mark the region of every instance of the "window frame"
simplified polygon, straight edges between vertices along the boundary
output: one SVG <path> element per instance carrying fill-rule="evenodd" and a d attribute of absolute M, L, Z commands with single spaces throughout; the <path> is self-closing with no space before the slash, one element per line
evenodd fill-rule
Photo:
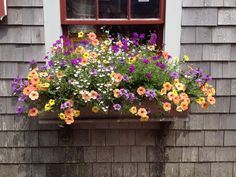
<path fill-rule="evenodd" d="M 160 18 L 131 18 L 131 0 L 127 0 L 128 2 L 127 8 L 127 12 L 128 18 L 115 18 L 117 19 L 109 18 L 99 18 L 99 0 L 95 0 L 96 8 L 96 15 L 95 19 L 81 19 L 71 18 L 67 18 L 66 11 L 66 0 L 60 0 L 61 17 L 61 21 L 62 25 L 108 25 L 136 25 L 155 24 L 164 24 L 165 18 L 165 0 L 159 0 L 160 2 L 159 13 L 160 11 Z"/>
<path fill-rule="evenodd" d="M 0 20 L 4 20 L 3 19 L 7 14 L 7 0 L 0 0 Z"/>

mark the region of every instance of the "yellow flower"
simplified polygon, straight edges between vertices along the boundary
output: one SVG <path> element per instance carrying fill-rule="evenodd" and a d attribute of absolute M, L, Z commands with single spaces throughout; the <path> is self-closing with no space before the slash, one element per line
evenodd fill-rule
<path fill-rule="evenodd" d="M 58 115 L 60 119 L 64 120 L 65 118 L 65 114 L 63 113 L 61 113 Z"/>
<path fill-rule="evenodd" d="M 83 56 L 83 58 L 88 58 L 89 57 L 89 53 L 84 53 Z"/>
<path fill-rule="evenodd" d="M 44 108 L 45 110 L 46 111 L 52 110 L 51 109 L 51 105 L 49 104 L 45 104 Z"/>
<path fill-rule="evenodd" d="M 110 46 L 111 42 L 110 40 L 106 40 L 105 39 L 104 44 L 108 46 L 109 44 Z"/>
<path fill-rule="evenodd" d="M 101 110 L 100 109 L 98 106 L 93 106 L 92 108 L 92 112 L 97 113 Z"/>
<path fill-rule="evenodd" d="M 206 102 L 204 97 L 201 97 L 197 99 L 196 102 L 201 105 L 205 103 Z"/>
<path fill-rule="evenodd" d="M 184 55 L 184 61 L 189 61 L 189 57 L 186 55 Z"/>
<path fill-rule="evenodd" d="M 61 71 L 58 71 L 56 74 L 57 78 L 62 78 L 64 75 L 65 74 Z"/>
<path fill-rule="evenodd" d="M 107 60 L 103 60 L 104 65 L 105 64 L 108 64 L 110 62 Z"/>
<path fill-rule="evenodd" d="M 78 33 L 78 38 L 82 38 L 84 35 L 84 33 L 82 31 Z"/>
<path fill-rule="evenodd" d="M 149 116 L 148 115 L 144 117 L 139 118 L 141 119 L 140 120 L 141 122 L 145 122 L 149 120 Z"/>
<path fill-rule="evenodd" d="M 181 83 L 178 83 L 174 86 L 178 89 L 177 90 L 181 91 L 179 90 L 184 90 L 185 85 Z"/>
<path fill-rule="evenodd" d="M 173 90 L 172 93 L 176 96 L 178 96 L 178 92 L 175 90 Z"/>
<path fill-rule="evenodd" d="M 179 57 L 176 56 L 174 59 L 176 62 L 179 62 Z"/>
<path fill-rule="evenodd" d="M 128 64 L 132 64 L 136 62 L 136 57 L 130 57 L 128 60 Z"/>
<path fill-rule="evenodd" d="M 80 110 L 74 110 L 74 115 L 75 117 L 79 117 L 80 115 Z"/>
<path fill-rule="evenodd" d="M 55 100 L 51 99 L 50 99 L 48 103 L 49 103 L 50 107 L 51 106 L 55 105 Z"/>
<path fill-rule="evenodd" d="M 132 114 L 136 114 L 137 112 L 137 108 L 134 106 L 129 109 L 129 110 Z"/>

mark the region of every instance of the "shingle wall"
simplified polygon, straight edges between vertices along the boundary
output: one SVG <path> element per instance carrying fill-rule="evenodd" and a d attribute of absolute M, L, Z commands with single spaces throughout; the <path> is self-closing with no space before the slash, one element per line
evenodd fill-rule
<path fill-rule="evenodd" d="M 0 177 L 82 177 L 218 177 L 236 177 L 236 68 L 236 0 L 183 0 L 182 32 L 181 41 L 181 53 L 189 55 L 192 60 L 191 63 L 199 65 L 215 78 L 213 82 L 217 89 L 217 106 L 205 112 L 193 106 L 189 122 L 178 122 L 170 124 L 142 124 L 138 123 L 132 124 L 125 123 L 121 124 L 84 124 L 62 129 L 56 126 L 38 125 L 37 121 L 13 115 L 16 101 L 11 95 L 10 80 L 17 75 L 25 75 L 27 71 L 27 66 L 26 62 L 32 59 L 41 60 L 45 54 L 44 48 L 43 9 L 42 0 L 8 0 L 8 19 L 0 23 Z"/>

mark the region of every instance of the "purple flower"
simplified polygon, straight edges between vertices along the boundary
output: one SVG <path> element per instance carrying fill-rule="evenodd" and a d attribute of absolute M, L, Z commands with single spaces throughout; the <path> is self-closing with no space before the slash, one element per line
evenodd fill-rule
<path fill-rule="evenodd" d="M 48 65 L 49 67 L 53 67 L 55 64 L 53 60 L 49 60 L 51 61 L 48 61 Z"/>
<path fill-rule="evenodd" d="M 92 76 L 97 76 L 98 72 L 97 73 L 97 68 L 96 70 L 95 68 L 91 70 L 90 73 Z"/>
<path fill-rule="evenodd" d="M 114 110 L 119 111 L 121 109 L 121 105 L 119 104 L 114 104 L 113 106 Z"/>
<path fill-rule="evenodd" d="M 19 97 L 18 100 L 20 102 L 24 102 L 27 98 L 27 96 L 25 95 L 23 95 Z"/>
<path fill-rule="evenodd" d="M 112 47 L 112 51 L 115 53 L 119 52 L 119 46 L 117 45 L 113 45 Z"/>
<path fill-rule="evenodd" d="M 150 79 L 152 78 L 152 73 L 150 72 L 149 71 L 146 75 L 147 78 Z"/>
<path fill-rule="evenodd" d="M 156 96 L 156 94 L 154 90 L 147 90 L 145 94 L 145 96 L 149 98 L 149 100 L 153 100 Z"/>
<path fill-rule="evenodd" d="M 171 72 L 170 75 L 172 79 L 178 79 L 179 78 L 179 74 L 176 72 Z"/>
<path fill-rule="evenodd" d="M 144 58 L 142 61 L 143 63 L 148 64 L 150 63 L 149 59 Z"/>
<path fill-rule="evenodd" d="M 18 77 L 16 78 L 12 81 L 11 85 L 13 92 L 18 92 L 23 90 L 25 85 L 25 84 L 22 78 Z"/>
<path fill-rule="evenodd" d="M 16 109 L 16 114 L 19 115 L 23 113 L 24 113 L 24 107 L 22 106 L 18 106 Z"/>
<path fill-rule="evenodd" d="M 160 59 L 160 56 L 154 56 L 153 59 L 155 61 Z"/>
<path fill-rule="evenodd" d="M 132 73 L 134 73 L 136 68 L 135 69 L 135 65 L 131 64 L 129 68 L 129 72 Z"/>
<path fill-rule="evenodd" d="M 139 38 L 142 39 L 146 38 L 145 37 L 145 34 L 141 33 L 143 34 L 140 34 Z"/>
<path fill-rule="evenodd" d="M 61 104 L 60 109 L 65 109 L 66 108 L 64 104 Z"/>
<path fill-rule="evenodd" d="M 206 81 L 207 83 L 207 81 L 211 81 L 212 79 L 212 77 L 206 74 L 202 74 L 202 79 Z"/>
<path fill-rule="evenodd" d="M 125 64 L 125 59 L 120 59 L 119 62 L 121 65 Z"/>
<path fill-rule="evenodd" d="M 128 82 L 129 82 L 129 77 L 127 75 L 123 75 L 123 81 Z"/>
<path fill-rule="evenodd" d="M 64 67 L 67 63 L 66 60 L 60 60 L 59 62 L 60 66 Z"/>
<path fill-rule="evenodd" d="M 71 43 L 69 39 L 70 38 L 66 38 L 65 42 L 65 46 L 67 46 L 67 47 L 71 45 Z"/>
<path fill-rule="evenodd" d="M 159 62 L 156 62 L 156 66 L 162 69 L 163 71 L 166 67 L 166 65 Z"/>
<path fill-rule="evenodd" d="M 138 41 L 134 40 L 136 41 L 133 41 L 134 46 L 135 45 L 139 45 Z"/>
<path fill-rule="evenodd" d="M 79 59 L 71 59 L 70 61 L 72 65 L 79 65 L 80 62 Z"/>
<path fill-rule="evenodd" d="M 129 93 L 129 100 L 132 102 L 137 99 L 137 98 L 134 93 Z"/>
<path fill-rule="evenodd" d="M 123 45 L 122 47 L 123 51 L 128 51 L 128 45 Z"/>
<path fill-rule="evenodd" d="M 128 91 L 127 90 L 122 88 L 121 90 L 120 88 L 120 94 L 119 92 L 120 96 L 122 96 L 128 93 Z"/>
<path fill-rule="evenodd" d="M 89 44 L 89 41 L 87 40 L 83 40 L 79 42 L 83 45 L 84 45 L 84 46 Z"/>
<path fill-rule="evenodd" d="M 133 32 L 132 36 L 135 38 L 138 38 L 139 36 L 140 35 L 136 32 Z"/>
<path fill-rule="evenodd" d="M 157 41 L 157 34 L 156 33 L 152 33 L 151 36 L 150 41 L 150 45 L 155 45 Z"/>
<path fill-rule="evenodd" d="M 40 67 L 41 72 L 42 71 L 46 71 L 47 70 L 47 66 L 45 65 L 41 66 Z"/>

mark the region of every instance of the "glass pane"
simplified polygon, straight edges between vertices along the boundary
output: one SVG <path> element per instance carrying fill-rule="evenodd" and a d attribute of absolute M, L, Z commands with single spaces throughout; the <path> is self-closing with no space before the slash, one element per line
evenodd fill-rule
<path fill-rule="evenodd" d="M 96 8 L 95 1 L 93 0 L 67 0 L 67 18 L 71 18 L 88 19 L 94 19 L 96 15 Z"/>
<path fill-rule="evenodd" d="M 99 18 L 127 18 L 127 0 L 99 0 Z"/>
<path fill-rule="evenodd" d="M 160 16 L 159 12 L 160 4 L 160 0 L 131 0 L 131 18 L 159 18 Z"/>

